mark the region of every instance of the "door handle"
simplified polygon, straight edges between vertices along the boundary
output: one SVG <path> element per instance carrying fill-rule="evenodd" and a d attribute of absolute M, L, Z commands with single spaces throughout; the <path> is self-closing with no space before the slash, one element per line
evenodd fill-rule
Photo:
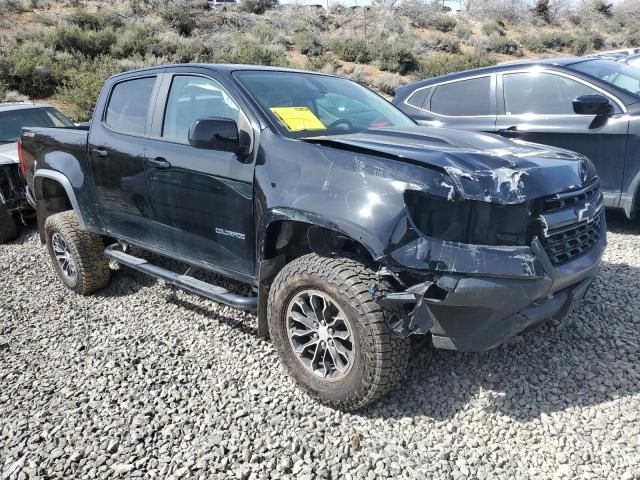
<path fill-rule="evenodd" d="M 502 136 L 507 137 L 516 137 L 526 132 L 519 130 L 517 126 L 510 126 L 510 127 L 503 129 L 498 130 L 497 133 Z"/>
<path fill-rule="evenodd" d="M 95 148 L 93 149 L 92 150 L 92 154 L 93 153 L 98 157 L 102 158 L 106 158 L 109 154 L 109 153 L 106 149 L 100 148 Z"/>
<path fill-rule="evenodd" d="M 165 159 L 161 157 L 157 157 L 154 159 L 149 159 L 148 162 L 151 167 L 158 169 L 163 170 L 171 168 L 171 163 Z"/>

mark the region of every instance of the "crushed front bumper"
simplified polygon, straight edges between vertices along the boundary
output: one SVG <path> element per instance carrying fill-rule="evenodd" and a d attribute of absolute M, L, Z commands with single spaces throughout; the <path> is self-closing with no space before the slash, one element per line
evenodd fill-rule
<path fill-rule="evenodd" d="M 442 302 L 430 306 L 433 315 L 432 340 L 435 347 L 463 351 L 483 351 L 497 346 L 508 339 L 533 326 L 552 318 L 561 319 L 583 298 L 593 279 L 592 274 L 577 283 L 560 291 L 544 294 L 545 289 L 542 284 L 526 286 L 512 280 L 500 281 L 496 279 L 476 279 L 472 278 L 460 279 L 456 286 Z"/>
<path fill-rule="evenodd" d="M 597 274 L 606 245 L 606 224 L 603 211 L 599 227 L 599 239 L 588 251 L 560 265 L 555 265 L 537 238 L 527 250 L 485 247 L 470 249 L 466 253 L 463 246 L 437 245 L 439 252 L 436 264 L 432 255 L 411 255 L 395 256 L 395 260 L 407 261 L 411 258 L 419 258 L 423 265 L 430 261 L 428 279 L 403 291 L 390 294 L 378 299 L 380 304 L 394 312 L 389 321 L 390 326 L 399 335 L 431 333 L 434 347 L 466 351 L 482 351 L 495 347 L 532 326 L 553 318 L 562 319 L 583 297 Z M 445 248 L 453 248 L 465 254 L 457 256 L 457 251 L 440 253 Z M 473 261 L 467 261 L 466 254 Z"/>

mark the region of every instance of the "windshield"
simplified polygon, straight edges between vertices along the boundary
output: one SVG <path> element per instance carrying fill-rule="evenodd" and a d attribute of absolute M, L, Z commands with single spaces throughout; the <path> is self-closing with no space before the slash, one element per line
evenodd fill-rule
<path fill-rule="evenodd" d="M 334 77 L 302 73 L 270 71 L 241 71 L 234 74 L 267 114 L 278 124 L 285 135 L 292 137 L 351 133 L 377 127 L 403 127 L 416 125 L 411 119 L 388 102 L 369 90 L 349 80 Z"/>
<path fill-rule="evenodd" d="M 54 108 L 47 107 L 45 108 L 19 108 L 15 110 L 0 112 L 0 143 L 12 143 L 18 141 L 22 127 L 74 127 L 73 123 Z"/>
<path fill-rule="evenodd" d="M 633 95 L 640 96 L 640 67 L 603 59 L 595 59 L 567 66 L 570 69 L 581 72 L 627 91 Z"/>

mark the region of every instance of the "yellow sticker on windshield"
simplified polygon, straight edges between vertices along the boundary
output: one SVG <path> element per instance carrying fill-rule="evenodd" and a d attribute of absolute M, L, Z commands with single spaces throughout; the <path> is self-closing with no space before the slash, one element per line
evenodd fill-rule
<path fill-rule="evenodd" d="M 309 108 L 305 107 L 274 107 L 270 109 L 273 113 L 289 131 L 294 132 L 308 130 L 325 130 L 326 128 L 324 124 L 319 120 Z"/>

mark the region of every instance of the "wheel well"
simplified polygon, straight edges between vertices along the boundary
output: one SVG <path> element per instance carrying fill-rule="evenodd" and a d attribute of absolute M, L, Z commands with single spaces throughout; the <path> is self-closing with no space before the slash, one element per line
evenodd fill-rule
<path fill-rule="evenodd" d="M 372 264 L 374 260 L 368 249 L 360 243 L 347 235 L 332 229 L 297 221 L 284 220 L 273 222 L 267 227 L 259 270 L 260 282 L 258 304 L 258 335 L 264 338 L 269 338 L 267 319 L 267 301 L 271 284 L 276 276 L 284 266 L 299 257 L 312 252 L 325 256 L 337 255 L 348 256 Z"/>
<path fill-rule="evenodd" d="M 41 242 L 45 244 L 44 224 L 47 218 L 54 214 L 73 209 L 71 202 L 64 187 L 58 181 L 45 177 L 43 178 L 36 178 L 34 185 L 36 201 L 36 207 L 39 231 Z"/>
<path fill-rule="evenodd" d="M 268 226 L 265 237 L 262 261 L 273 264 L 274 268 L 270 268 L 268 272 L 261 272 L 261 280 L 268 284 L 283 266 L 295 259 L 309 253 L 316 253 L 324 256 L 341 255 L 360 259 L 368 263 L 373 263 L 373 259 L 368 249 L 358 241 L 341 232 L 329 228 L 297 221 L 290 221 L 286 220 L 274 222 Z"/>

